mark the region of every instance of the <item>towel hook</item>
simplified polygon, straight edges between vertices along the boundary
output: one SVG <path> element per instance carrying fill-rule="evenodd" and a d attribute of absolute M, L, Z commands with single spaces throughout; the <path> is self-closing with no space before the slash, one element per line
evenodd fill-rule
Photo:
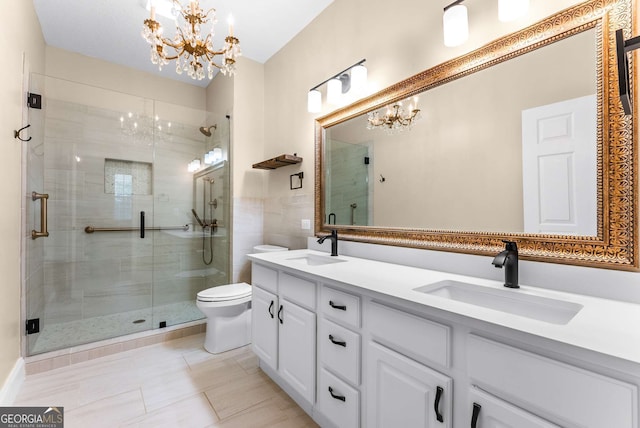
<path fill-rule="evenodd" d="M 30 127 L 30 124 L 27 125 L 16 131 L 15 129 L 14 132 L 14 138 L 21 140 L 19 141 L 27 142 L 31 140 L 33 138 L 31 137 L 27 138 L 29 139 L 24 139 L 20 137 L 20 133 L 24 130 Z"/>

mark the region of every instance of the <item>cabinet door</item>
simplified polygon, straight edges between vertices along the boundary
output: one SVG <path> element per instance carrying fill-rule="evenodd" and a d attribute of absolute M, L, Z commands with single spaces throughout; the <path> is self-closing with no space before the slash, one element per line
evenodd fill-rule
<path fill-rule="evenodd" d="M 266 364 L 277 371 L 278 351 L 278 325 L 277 312 L 279 307 L 277 296 L 254 285 L 252 289 L 252 348 L 255 354 Z"/>
<path fill-rule="evenodd" d="M 476 388 L 471 388 L 469 395 L 469 418 L 471 428 L 559 428 L 559 426 L 551 423 L 480 390 Z"/>
<path fill-rule="evenodd" d="M 278 314 L 279 323 L 279 374 L 307 400 L 313 404 L 315 395 L 316 341 L 316 319 L 315 313 L 311 312 L 281 298 Z"/>
<path fill-rule="evenodd" d="M 376 343 L 370 342 L 367 349 L 367 371 L 368 375 L 366 379 L 367 396 L 367 426 L 385 428 L 407 427 L 418 428 L 432 427 L 445 428 L 452 426 L 452 379 Z"/>

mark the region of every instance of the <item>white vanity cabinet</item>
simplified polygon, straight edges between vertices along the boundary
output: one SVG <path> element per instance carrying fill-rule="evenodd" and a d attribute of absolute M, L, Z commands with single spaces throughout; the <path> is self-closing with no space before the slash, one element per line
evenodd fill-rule
<path fill-rule="evenodd" d="M 594 428 L 606 427 L 627 428 L 638 428 L 637 408 L 638 404 L 638 395 L 637 386 L 606 376 L 473 334 L 467 337 L 467 371 L 472 383 L 496 396 L 513 403 L 526 410 L 542 414 L 563 426 Z"/>
<path fill-rule="evenodd" d="M 319 310 L 318 343 L 319 360 L 318 365 L 318 409 L 331 423 L 340 428 L 358 428 L 360 424 L 360 412 L 361 402 L 360 397 L 361 369 L 361 334 L 360 330 L 361 320 L 361 306 L 360 297 L 322 284 L 320 291 Z"/>
<path fill-rule="evenodd" d="M 376 269 L 369 261 L 360 268 L 356 259 L 346 259 L 355 266 L 342 277 L 334 270 L 325 276 L 320 268 L 299 268 L 291 264 L 254 263 L 253 326 L 253 348 L 260 361 L 260 366 L 298 402 L 306 401 L 301 405 L 322 427 L 347 428 L 428 427 L 447 428 L 640 428 L 639 406 L 640 366 L 638 362 L 591 350 L 511 327 L 512 315 L 505 314 L 502 322 L 488 322 L 463 313 L 456 313 L 413 300 L 389 287 L 377 291 L 363 282 L 351 285 L 361 271 L 368 282 L 375 281 L 370 273 Z M 397 271 L 385 278 L 402 277 L 403 267 L 397 266 Z M 574 328 L 574 334 L 591 334 L 591 330 L 582 330 Z M 548 329 L 564 329 L 565 325 L 553 326 Z M 385 265 L 383 269 L 392 270 L 395 266 Z M 640 350 L 634 343 L 629 348 Z M 402 286 L 401 279 L 394 287 Z"/>
<path fill-rule="evenodd" d="M 560 427 L 510 404 L 476 388 L 472 387 L 469 391 L 469 403 L 468 407 L 469 413 L 467 419 L 471 428 L 560 428 Z"/>
<path fill-rule="evenodd" d="M 313 281 L 253 263 L 252 269 L 252 282 L 254 286 L 252 300 L 252 348 L 262 363 L 277 372 L 301 397 L 310 403 L 315 402 L 316 356 L 316 317 L 315 313 L 316 285 Z"/>
<path fill-rule="evenodd" d="M 444 370 L 449 366 L 450 327 L 374 302 L 369 302 L 366 309 L 365 323 L 371 339 L 365 351 L 367 360 L 366 392 L 367 400 L 366 406 L 367 426 L 380 428 L 409 427 L 423 428 L 430 427 L 452 428 L 452 392 L 453 382 L 451 378 L 429 366 L 435 366 Z"/>

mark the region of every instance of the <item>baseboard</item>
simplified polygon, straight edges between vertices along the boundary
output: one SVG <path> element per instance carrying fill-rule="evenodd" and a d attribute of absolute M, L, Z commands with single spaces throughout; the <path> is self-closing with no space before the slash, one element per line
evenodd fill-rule
<path fill-rule="evenodd" d="M 25 372 L 25 363 L 23 358 L 19 358 L 16 362 L 13 368 L 6 379 L 2 388 L 0 391 L 0 405 L 9 406 L 13 404 L 24 381 L 26 375 Z"/>

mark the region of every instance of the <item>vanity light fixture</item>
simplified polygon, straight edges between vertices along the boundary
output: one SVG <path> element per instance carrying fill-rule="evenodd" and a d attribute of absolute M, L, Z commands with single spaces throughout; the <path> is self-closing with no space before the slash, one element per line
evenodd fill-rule
<path fill-rule="evenodd" d="M 454 47 L 463 44 L 468 38 L 469 33 L 468 26 L 468 15 L 467 8 L 461 3 L 465 0 L 456 0 L 444 8 L 443 19 L 443 26 L 444 44 L 448 47 Z M 523 16 L 528 12 L 530 0 L 498 0 L 498 17 L 501 22 L 507 22 L 515 20 Z"/>
<path fill-rule="evenodd" d="M 350 89 L 356 92 L 360 92 L 365 89 L 367 81 L 367 69 L 363 64 L 367 59 L 363 59 L 342 71 L 311 88 L 308 94 L 308 98 L 307 102 L 308 108 L 308 112 L 313 113 L 319 113 L 322 109 L 322 97 L 319 88 L 326 83 L 327 85 L 327 103 L 336 105 L 340 103 L 341 94 L 347 93 Z"/>
<path fill-rule="evenodd" d="M 201 168 L 201 162 L 199 158 L 197 158 L 193 160 L 188 164 L 188 171 L 190 172 L 194 172 Z"/>
<path fill-rule="evenodd" d="M 443 19 L 444 44 L 448 47 L 454 47 L 463 44 L 468 38 L 468 15 L 466 6 L 461 4 L 463 0 L 458 0 L 444 8 Z"/>
<path fill-rule="evenodd" d="M 402 131 L 406 129 L 411 129 L 416 122 L 421 118 L 420 111 L 417 105 L 418 97 L 414 96 L 406 110 L 401 101 L 388 106 L 383 116 L 378 111 L 368 112 L 368 118 L 367 129 L 371 130 L 380 128 L 384 129 L 391 134 Z"/>

